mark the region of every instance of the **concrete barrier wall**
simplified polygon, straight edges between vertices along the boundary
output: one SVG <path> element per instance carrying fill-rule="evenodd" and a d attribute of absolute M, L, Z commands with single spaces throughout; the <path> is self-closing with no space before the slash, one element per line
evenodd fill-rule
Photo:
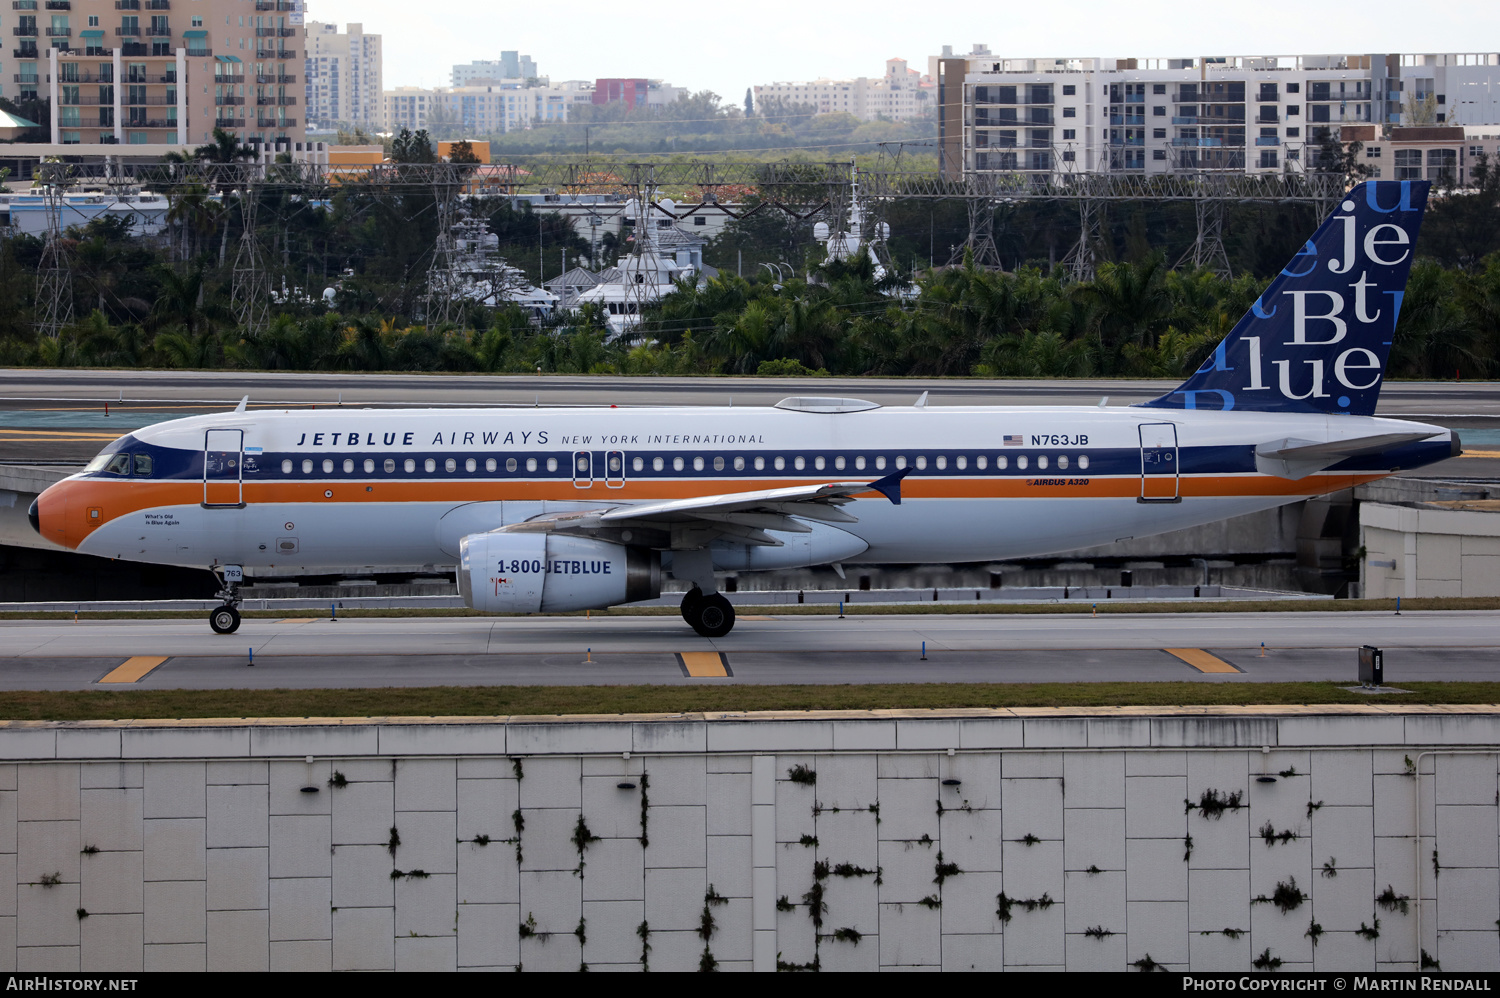
<path fill-rule="evenodd" d="M 1474 503 L 1478 508 L 1444 508 L 1435 504 L 1401 506 L 1369 502 L 1360 507 L 1362 545 L 1365 552 L 1361 562 L 1362 594 L 1368 598 L 1421 597 L 1479 597 L 1500 595 L 1500 511 L 1490 508 L 1491 502 Z"/>
<path fill-rule="evenodd" d="M 22 970 L 409 969 L 688 970 L 941 968 L 946 969 L 1247 969 L 1279 959 L 1281 969 L 1416 969 L 1424 951 L 1446 971 L 1500 968 L 1500 715 L 1485 709 L 1229 709 L 1174 712 L 1127 709 L 728 715 L 588 719 L 0 724 L 0 966 Z"/>

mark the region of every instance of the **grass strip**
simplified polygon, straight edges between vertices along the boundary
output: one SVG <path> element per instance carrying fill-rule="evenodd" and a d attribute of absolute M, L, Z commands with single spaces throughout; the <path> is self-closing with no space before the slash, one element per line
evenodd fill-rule
<path fill-rule="evenodd" d="M 1043 603 L 979 602 L 945 602 L 892 604 L 851 602 L 844 605 L 844 615 L 1067 614 L 1176 614 L 1199 613 L 1362 612 L 1395 612 L 1398 603 L 1393 599 L 1349 600 L 1192 600 L 1167 601 L 1073 600 Z M 506 616 L 462 608 L 396 607 L 392 608 L 338 608 L 339 618 L 472 617 Z M 1401 611 L 1500 610 L 1500 597 L 1401 599 Z M 205 616 L 205 610 L 85 610 L 76 615 L 83 619 L 197 619 Z M 839 614 L 838 603 L 822 604 L 736 605 L 737 612 L 786 616 Z M 680 610 L 674 606 L 623 607 L 541 615 L 583 617 L 586 612 L 595 617 L 677 616 Z M 76 614 L 69 611 L 0 611 L 0 621 L 72 619 Z M 278 619 L 289 617 L 323 616 L 318 608 L 240 611 L 245 618 Z"/>
<path fill-rule="evenodd" d="M 1348 692 L 1340 686 L 1357 684 L 1350 682 L 1222 683 L 1198 682 L 1127 683 L 962 684 L 505 686 L 385 688 L 357 689 L 10 691 L 0 694 L 0 720 L 55 720 L 270 717 L 335 717 L 552 715 L 777 710 L 860 710 L 897 708 L 1284 705 L 1361 704 L 1365 705 L 1500 704 L 1500 682 L 1421 682 L 1401 684 L 1409 693 L 1373 696 Z"/>

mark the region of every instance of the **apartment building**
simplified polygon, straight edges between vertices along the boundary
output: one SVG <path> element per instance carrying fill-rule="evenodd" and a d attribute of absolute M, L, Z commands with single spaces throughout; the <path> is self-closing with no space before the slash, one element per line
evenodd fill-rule
<path fill-rule="evenodd" d="M 362 24 L 350 23 L 342 33 L 336 24 L 311 21 L 306 24 L 305 95 L 309 126 L 332 129 L 342 123 L 378 128 L 382 120 L 383 75 L 382 70 L 382 35 L 364 32 Z"/>
<path fill-rule="evenodd" d="M 0 32 L 9 18 L 14 71 L 0 93 L 7 97 L 47 99 L 52 105 L 50 142 L 55 145 L 198 144 L 211 140 L 215 127 L 232 132 L 243 141 L 302 143 L 305 125 L 297 110 L 302 98 L 302 0 L 12 0 L 10 11 L 0 18 Z"/>
<path fill-rule="evenodd" d="M 778 82 L 752 87 L 757 108 L 768 101 L 791 105 L 811 105 L 819 113 L 847 113 L 863 120 L 885 119 L 899 121 L 910 120 L 932 114 L 936 106 L 936 85 L 931 76 L 925 77 L 909 67 L 905 59 L 895 58 L 887 60 L 884 77 L 846 80 L 820 79 L 808 82 Z"/>
<path fill-rule="evenodd" d="M 1493 167 L 1500 167 L 1500 126 L 1464 125 L 1440 125 L 1392 126 L 1382 130 L 1372 125 L 1346 125 L 1341 128 L 1341 140 L 1345 142 L 1361 142 L 1358 158 L 1370 171 L 1373 179 L 1409 180 L 1426 179 L 1441 184 L 1465 184 L 1473 179 L 1473 167 L 1483 159 Z"/>
<path fill-rule="evenodd" d="M 523 55 L 516 51 L 502 51 L 500 60 L 478 60 L 465 64 L 453 64 L 450 83 L 455 87 L 473 86 L 480 82 L 496 82 L 504 80 L 525 80 L 538 78 L 540 74 L 534 60 L 528 55 Z"/>
<path fill-rule="evenodd" d="M 1500 53 L 1243 56 L 1155 59 L 1118 58 L 1005 59 L 978 45 L 972 53 L 955 56 L 948 47 L 930 62 L 938 83 L 941 159 L 944 171 L 1052 176 L 1094 172 L 1161 174 L 1209 170 L 1264 174 L 1301 171 L 1327 138 L 1389 137 L 1393 129 L 1416 126 L 1462 128 L 1500 124 Z"/>
<path fill-rule="evenodd" d="M 494 84 L 443 88 L 401 87 L 383 92 L 383 123 L 387 130 L 428 128 L 435 114 L 441 121 L 459 126 L 465 134 L 491 134 L 529 127 L 535 123 L 554 123 L 566 121 L 571 107 L 592 102 L 593 84 L 589 81 L 568 81 L 527 88 L 522 80 L 505 80 Z"/>
<path fill-rule="evenodd" d="M 583 104 L 606 103 L 611 99 L 628 99 L 632 106 L 668 104 L 677 101 L 684 90 L 659 80 L 573 80 L 554 83 L 544 80 L 540 86 L 528 86 L 525 79 L 507 79 L 461 87 L 437 88 L 402 87 L 385 91 L 383 120 L 388 131 L 405 127 L 415 130 L 429 127 L 435 109 L 440 120 L 460 126 L 465 135 L 493 134 L 569 120 L 571 110 Z"/>

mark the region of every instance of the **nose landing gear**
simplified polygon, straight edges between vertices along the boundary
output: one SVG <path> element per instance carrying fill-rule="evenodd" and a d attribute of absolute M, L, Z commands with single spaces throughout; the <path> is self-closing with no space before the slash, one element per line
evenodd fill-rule
<path fill-rule="evenodd" d="M 240 614 L 235 606 L 231 604 L 216 608 L 210 613 L 209 620 L 211 628 L 215 633 L 222 634 L 234 633 L 239 627 L 241 620 Z"/>
<path fill-rule="evenodd" d="M 221 569 L 217 568 L 211 569 L 220 581 L 222 587 L 215 594 L 215 598 L 222 600 L 224 605 L 213 609 L 209 615 L 209 623 L 214 632 L 220 634 L 233 634 L 241 624 L 241 616 L 237 608 L 241 600 L 239 593 L 240 584 L 243 580 L 243 569 L 239 566 L 225 566 Z"/>

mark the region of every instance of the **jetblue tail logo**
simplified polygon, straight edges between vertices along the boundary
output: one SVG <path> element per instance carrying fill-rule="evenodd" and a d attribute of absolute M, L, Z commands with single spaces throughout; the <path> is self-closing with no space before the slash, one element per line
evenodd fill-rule
<path fill-rule="evenodd" d="M 1354 187 L 1193 376 L 1174 391 L 1144 405 L 1160 408 L 1319 412 L 1373 415 L 1400 308 L 1429 187 L 1427 181 L 1370 181 Z"/>

